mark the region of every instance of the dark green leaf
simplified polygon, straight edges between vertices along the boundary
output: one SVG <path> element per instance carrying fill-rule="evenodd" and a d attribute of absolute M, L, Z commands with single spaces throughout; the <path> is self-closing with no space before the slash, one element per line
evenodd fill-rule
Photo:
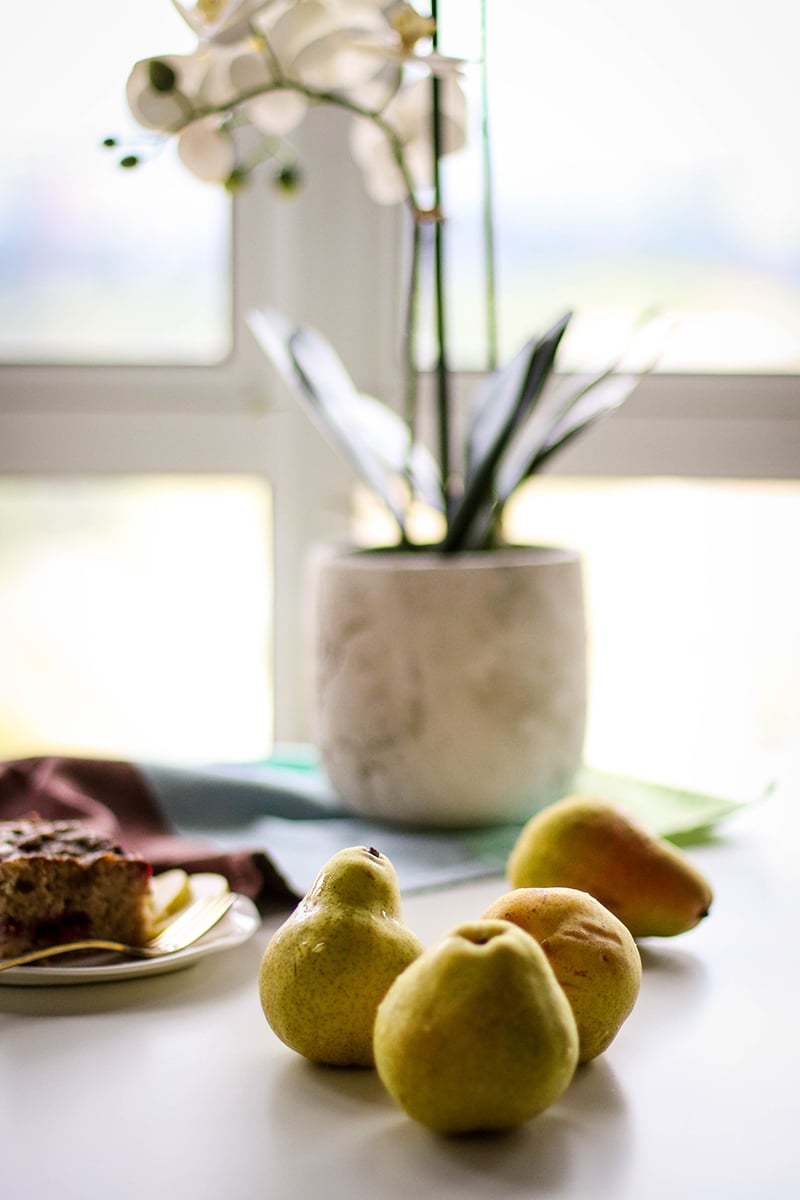
<path fill-rule="evenodd" d="M 522 481 L 537 472 L 550 456 L 587 428 L 622 405 L 655 365 L 657 358 L 652 358 L 649 365 L 636 372 L 621 372 L 620 366 L 631 340 L 659 314 L 647 311 L 642 314 L 633 327 L 628 345 L 612 363 L 599 373 L 563 378 L 545 391 L 535 410 L 515 436 L 504 457 L 497 479 L 497 501 L 502 507 Z"/>
<path fill-rule="evenodd" d="M 509 447 L 498 472 L 497 493 L 499 502 L 504 504 L 524 479 L 535 473 L 552 453 L 588 426 L 624 403 L 640 381 L 639 375 L 621 375 L 605 372 L 599 376 L 585 377 L 581 380 L 569 379 L 554 387 L 549 395 L 545 397 Z"/>
<path fill-rule="evenodd" d="M 569 312 L 538 341 L 529 341 L 509 366 L 495 376 L 480 398 L 474 414 L 468 439 L 467 462 L 464 492 L 452 515 L 443 549 L 448 552 L 475 547 L 480 544 L 496 499 L 495 481 L 498 465 L 511 438 L 530 414 L 551 374 L 560 342 L 571 318 Z"/>
<path fill-rule="evenodd" d="M 536 402 L 553 366 L 558 347 L 572 315 L 567 313 L 542 339 L 531 338 L 505 368 L 491 376 L 476 396 L 467 441 L 467 454 L 465 475 L 467 485 L 482 468 L 484 463 L 496 456 Z"/>
<path fill-rule="evenodd" d="M 538 345 L 537 338 L 530 338 L 513 359 L 499 372 L 491 375 L 476 389 L 466 447 L 465 481 L 469 482 L 474 476 L 480 464 L 486 458 L 488 449 L 494 445 L 501 436 L 508 420 L 509 409 L 516 406 L 531 367 L 531 362 Z"/>
<path fill-rule="evenodd" d="M 537 470 L 549 456 L 591 425 L 621 406 L 629 397 L 640 383 L 642 376 L 638 374 L 612 374 L 578 397 L 575 402 L 551 431 L 533 465 L 533 470 Z"/>

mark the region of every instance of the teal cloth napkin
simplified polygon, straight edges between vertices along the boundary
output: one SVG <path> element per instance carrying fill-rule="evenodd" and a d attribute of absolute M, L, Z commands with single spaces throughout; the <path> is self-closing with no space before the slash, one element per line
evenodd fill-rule
<path fill-rule="evenodd" d="M 466 829 L 407 828 L 353 816 L 341 806 L 312 749 L 306 746 L 278 747 L 269 759 L 258 763 L 190 768 L 140 762 L 136 764 L 158 797 L 166 815 L 184 836 L 211 840 L 223 850 L 236 850 L 244 846 L 261 846 L 298 897 L 306 892 L 320 867 L 340 848 L 357 844 L 374 845 L 393 861 L 404 894 L 504 874 L 507 857 L 521 829 L 521 823 Z M 574 780 L 573 790 L 595 792 L 622 803 L 653 832 L 682 842 L 700 835 L 712 825 L 743 806 L 741 801 L 666 786 L 586 768 Z"/>

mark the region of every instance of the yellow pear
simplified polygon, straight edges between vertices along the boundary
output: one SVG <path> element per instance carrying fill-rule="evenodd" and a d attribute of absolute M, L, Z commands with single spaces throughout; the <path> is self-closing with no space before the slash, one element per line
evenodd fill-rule
<path fill-rule="evenodd" d="M 634 937 L 677 935 L 696 926 L 708 913 L 712 900 L 711 886 L 685 853 L 662 838 L 655 837 L 614 804 L 600 797 L 579 794 L 564 798 L 534 815 L 524 826 L 508 858 L 507 875 L 512 887 L 569 887 L 590 893 L 626 925 Z"/>
<path fill-rule="evenodd" d="M 399 885 L 393 863 L 376 849 L 359 846 L 340 850 L 323 866 L 305 897 L 272 937 L 264 953 L 259 972 L 259 991 L 263 1012 L 276 1035 L 298 1053 L 314 1061 L 336 1065 L 371 1066 L 373 1062 L 372 1038 L 376 1009 L 392 982 L 423 950 L 422 942 L 402 923 Z"/>
<path fill-rule="evenodd" d="M 224 894 L 230 890 L 230 886 L 226 877 L 218 873 L 212 872 L 194 872 L 189 877 L 190 899 L 193 901 L 199 899 L 213 897 Z"/>
<path fill-rule="evenodd" d="M 396 979 L 378 1008 L 374 1034 L 375 1062 L 380 1079 L 397 1103 L 414 1119 L 436 1131 L 450 1134 L 506 1129 L 520 1124 L 544 1110 L 564 1092 L 574 1075 L 578 1058 L 578 1034 L 571 1008 L 540 946 L 531 936 L 509 922 L 486 920 L 461 925 L 425 952 Z"/>
<path fill-rule="evenodd" d="M 534 937 L 541 946 L 572 1008 L 579 1034 L 579 1062 L 585 1063 L 605 1051 L 634 1007 L 640 989 L 642 968 L 639 950 L 628 928 L 598 901 L 588 893 L 569 888 L 516 888 L 493 902 L 483 914 L 484 919 L 509 920 Z"/>

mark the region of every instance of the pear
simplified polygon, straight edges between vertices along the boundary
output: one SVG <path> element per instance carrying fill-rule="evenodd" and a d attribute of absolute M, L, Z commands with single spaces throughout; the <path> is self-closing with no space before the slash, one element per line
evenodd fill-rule
<path fill-rule="evenodd" d="M 278 1038 L 309 1060 L 336 1065 L 373 1066 L 372 1034 L 377 1006 L 394 980 L 423 950 L 423 944 L 402 921 L 400 891 L 396 872 L 390 860 L 376 849 L 359 846 L 340 850 L 323 866 L 305 897 L 272 937 L 264 953 L 259 972 L 259 991 L 263 1013 Z"/>
<path fill-rule="evenodd" d="M 198 899 L 220 895 L 230 890 L 227 878 L 219 873 L 204 872 L 189 874 L 180 868 L 172 868 L 153 876 L 150 883 L 151 933 L 156 934 L 168 924 L 191 902 Z"/>
<path fill-rule="evenodd" d="M 566 797 L 535 814 L 521 830 L 507 862 L 507 875 L 512 887 L 569 887 L 590 893 L 625 924 L 634 937 L 673 936 L 694 928 L 709 911 L 713 896 L 709 883 L 684 852 L 662 838 L 652 835 L 613 803 L 596 796 L 579 794 Z"/>
<path fill-rule="evenodd" d="M 530 888 L 514 889 L 493 902 L 483 914 L 483 918 L 511 921 L 536 939 L 541 946 L 571 1006 L 579 1034 L 579 1063 L 586 1063 L 607 1049 L 634 1007 L 641 986 L 642 966 L 639 950 L 628 928 L 598 901 L 588 893 L 569 888 Z"/>
<path fill-rule="evenodd" d="M 187 872 L 178 868 L 173 868 L 152 876 L 150 882 L 151 906 L 153 932 L 157 932 L 160 928 L 171 920 L 192 898 L 190 878 Z"/>
<path fill-rule="evenodd" d="M 521 1124 L 547 1108 L 565 1091 L 574 1075 L 578 1058 L 578 1032 L 570 1006 L 539 944 L 523 930 L 506 921 L 482 920 L 460 925 L 425 952 L 394 981 L 378 1009 L 374 1033 L 375 1069 L 390 1095 L 409 1116 L 436 1132 L 448 1134 L 501 1130 Z"/>

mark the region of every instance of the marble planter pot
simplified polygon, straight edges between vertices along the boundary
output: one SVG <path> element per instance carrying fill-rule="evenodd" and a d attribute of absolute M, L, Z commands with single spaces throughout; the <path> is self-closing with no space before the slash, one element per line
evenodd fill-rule
<path fill-rule="evenodd" d="M 311 569 L 310 661 L 317 744 L 329 779 L 349 811 L 392 822 L 446 826 L 474 826 L 522 819 L 566 790 L 581 760 L 586 715 L 586 643 L 582 571 L 578 554 L 564 549 L 510 548 L 501 551 L 444 557 L 415 551 L 326 552 L 316 556 Z"/>

